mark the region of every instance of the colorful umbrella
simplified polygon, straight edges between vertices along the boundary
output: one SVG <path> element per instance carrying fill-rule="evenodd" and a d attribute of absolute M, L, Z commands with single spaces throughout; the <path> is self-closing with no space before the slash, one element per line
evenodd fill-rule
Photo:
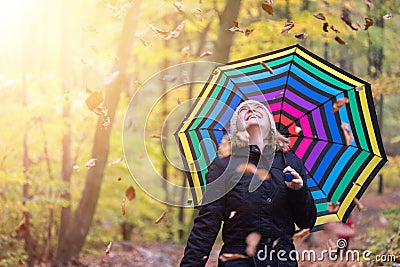
<path fill-rule="evenodd" d="M 354 207 L 353 198 L 360 198 L 374 177 L 387 161 L 378 126 L 370 84 L 348 73 L 310 52 L 299 45 L 295 45 L 265 54 L 233 62 L 216 68 L 176 133 L 177 140 L 187 171 L 195 206 L 201 204 L 202 194 L 206 186 L 205 177 L 207 167 L 217 155 L 215 146 L 211 140 L 218 144 L 227 130 L 232 113 L 241 102 L 248 99 L 254 99 L 266 104 L 272 112 L 278 129 L 281 133 L 288 136 L 291 141 L 290 148 L 303 162 L 308 174 L 307 183 L 317 206 L 318 216 L 315 229 L 329 221 L 346 221 Z M 329 210 L 327 205 L 332 202 L 341 202 L 338 211 Z"/>

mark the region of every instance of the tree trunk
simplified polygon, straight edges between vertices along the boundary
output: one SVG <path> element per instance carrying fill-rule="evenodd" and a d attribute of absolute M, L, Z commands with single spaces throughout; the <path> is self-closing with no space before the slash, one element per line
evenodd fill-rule
<path fill-rule="evenodd" d="M 56 261 L 57 264 L 63 264 L 68 262 L 73 259 L 78 259 L 94 215 L 101 187 L 109 151 L 109 141 L 111 128 L 115 115 L 121 91 L 121 87 L 126 84 L 126 76 L 125 74 L 130 56 L 139 13 L 137 9 L 139 8 L 141 0 L 137 0 L 129 10 L 125 18 L 119 48 L 117 52 L 117 56 L 120 60 L 115 62 L 112 72 L 119 71 L 119 75 L 106 88 L 104 106 L 107 107 L 109 116 L 111 121 L 111 125 L 105 129 L 102 126 L 103 120 L 99 119 L 97 124 L 92 151 L 92 157 L 96 159 L 96 167 L 89 168 L 84 189 L 81 200 L 75 213 L 68 225 L 64 243 L 60 244 Z"/>
<path fill-rule="evenodd" d="M 227 0 L 224 10 L 219 19 L 220 23 L 218 33 L 217 41 L 215 42 L 213 60 L 219 63 L 225 63 L 229 61 L 229 57 L 230 51 L 233 41 L 234 34 L 238 34 L 239 33 L 234 33 L 227 30 L 233 26 L 234 21 L 236 21 L 238 17 L 239 12 L 241 3 L 241 0 Z"/>

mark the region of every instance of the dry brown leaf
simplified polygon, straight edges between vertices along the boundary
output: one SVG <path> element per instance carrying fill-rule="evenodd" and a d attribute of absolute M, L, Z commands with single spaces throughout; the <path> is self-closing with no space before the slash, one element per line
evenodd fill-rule
<path fill-rule="evenodd" d="M 255 30 L 253 29 L 247 29 L 244 31 L 244 35 L 247 37 Z"/>
<path fill-rule="evenodd" d="M 150 137 L 158 139 L 162 139 L 162 136 L 158 135 L 153 135 Z"/>
<path fill-rule="evenodd" d="M 291 30 L 295 25 L 296 24 L 292 21 L 288 20 L 289 21 L 286 21 L 283 28 L 282 29 L 281 34 L 288 33 L 290 29 Z"/>
<path fill-rule="evenodd" d="M 123 160 L 123 158 L 121 157 L 117 159 L 112 162 L 109 163 L 109 166 L 112 166 L 122 162 Z"/>
<path fill-rule="evenodd" d="M 262 9 L 268 13 L 268 14 L 272 16 L 274 15 L 274 11 L 272 6 L 273 5 L 267 2 L 263 3 L 262 4 Z"/>
<path fill-rule="evenodd" d="M 323 31 L 326 32 L 330 32 L 328 30 L 329 24 L 330 23 L 326 22 L 323 24 Z"/>
<path fill-rule="evenodd" d="M 330 28 L 331 30 L 337 33 L 340 33 L 340 31 L 335 28 L 334 25 L 331 25 Z"/>
<path fill-rule="evenodd" d="M 103 95 L 101 91 L 91 91 L 87 86 L 86 88 L 86 92 L 90 94 L 89 95 L 86 100 L 85 102 L 89 109 L 90 110 L 92 111 L 97 107 L 103 102 Z"/>
<path fill-rule="evenodd" d="M 361 188 L 362 185 L 361 184 L 357 182 L 353 182 L 353 185 L 360 186 Z"/>
<path fill-rule="evenodd" d="M 251 257 L 255 255 L 257 246 L 261 239 L 261 234 L 257 232 L 251 232 L 246 238 L 246 242 L 247 246 L 246 247 L 246 251 L 247 255 L 251 256 Z"/>
<path fill-rule="evenodd" d="M 345 23 L 347 25 L 353 30 L 356 31 L 358 31 L 358 28 L 354 26 L 353 25 L 350 19 L 346 16 L 341 16 L 341 18 Z"/>
<path fill-rule="evenodd" d="M 229 217 L 229 219 L 232 219 L 237 213 L 237 211 L 231 211 Z"/>
<path fill-rule="evenodd" d="M 202 58 L 203 57 L 210 56 L 214 53 L 213 52 L 208 50 L 209 51 L 206 51 L 202 53 L 201 53 L 199 57 Z"/>
<path fill-rule="evenodd" d="M 179 105 L 183 104 L 182 103 L 179 97 L 177 99 L 177 104 Z"/>
<path fill-rule="evenodd" d="M 135 84 L 137 89 L 140 89 L 138 88 L 142 87 L 142 83 L 137 80 L 135 80 Z"/>
<path fill-rule="evenodd" d="M 323 229 L 330 233 L 332 233 L 339 236 L 343 236 L 354 237 L 356 234 L 356 230 L 353 228 L 344 224 L 345 223 L 339 222 L 328 222 L 323 225 Z"/>
<path fill-rule="evenodd" d="M 358 210 L 361 212 L 361 211 L 366 209 L 364 205 L 356 198 L 354 198 L 353 201 Z"/>
<path fill-rule="evenodd" d="M 250 163 L 243 163 L 239 165 L 238 165 L 236 169 L 236 172 L 240 173 L 244 173 L 255 174 L 257 170 L 256 166 L 254 164 Z"/>
<path fill-rule="evenodd" d="M 151 30 L 157 34 L 163 35 L 167 35 L 171 32 L 163 30 L 162 30 L 156 27 L 152 24 L 151 23 L 147 23 L 147 24 L 151 29 Z"/>
<path fill-rule="evenodd" d="M 17 237 L 23 237 L 25 234 L 27 230 L 27 218 L 25 213 L 24 212 L 23 217 L 19 224 L 16 228 L 15 230 L 17 234 Z"/>
<path fill-rule="evenodd" d="M 299 231 L 293 235 L 293 239 L 301 239 L 310 234 L 310 229 L 308 228 L 304 229 L 303 229 Z"/>
<path fill-rule="evenodd" d="M 295 35 L 296 38 L 300 40 L 303 40 L 308 37 L 308 34 L 306 33 L 303 33 Z"/>
<path fill-rule="evenodd" d="M 351 144 L 354 140 L 354 137 L 351 131 L 350 125 L 344 122 L 342 122 L 341 127 L 345 136 L 346 144 L 347 146 Z"/>
<path fill-rule="evenodd" d="M 117 181 L 121 181 L 122 179 L 123 178 L 119 177 L 118 176 Z"/>
<path fill-rule="evenodd" d="M 155 224 L 158 224 L 162 222 L 166 217 L 168 213 L 168 212 L 166 209 L 155 222 Z"/>
<path fill-rule="evenodd" d="M 185 8 L 183 4 L 177 1 L 177 2 L 174 3 L 174 7 L 178 10 L 178 12 L 182 14 L 183 13 L 184 13 Z"/>
<path fill-rule="evenodd" d="M 96 160 L 98 159 L 94 158 L 90 158 L 92 159 L 89 159 L 85 165 L 85 167 L 87 167 L 89 169 L 95 166 L 96 164 Z"/>
<path fill-rule="evenodd" d="M 243 259 L 248 258 L 244 255 L 240 254 L 224 253 L 219 256 L 219 259 L 224 262 L 229 261 L 240 259 Z"/>
<path fill-rule="evenodd" d="M 110 242 L 106 248 L 105 253 L 105 255 L 109 255 L 109 254 L 111 251 L 112 246 L 112 242 Z"/>
<path fill-rule="evenodd" d="M 136 194 L 135 190 L 133 186 L 131 186 L 127 188 L 125 192 L 125 196 L 126 196 L 128 200 L 133 200 L 135 198 Z"/>
<path fill-rule="evenodd" d="M 334 114 L 336 112 L 346 104 L 349 103 L 349 99 L 346 97 L 342 97 L 344 98 L 337 99 L 333 104 L 333 110 Z"/>
<path fill-rule="evenodd" d="M 328 211 L 332 213 L 334 213 L 338 211 L 340 207 L 340 202 L 335 202 L 337 203 L 331 202 L 329 202 L 328 205 Z"/>
<path fill-rule="evenodd" d="M 392 13 L 387 13 L 386 15 L 382 16 L 383 19 L 388 20 L 392 18 Z"/>
<path fill-rule="evenodd" d="M 126 206 L 125 199 L 123 199 L 121 205 L 121 211 L 123 217 L 126 213 Z"/>
<path fill-rule="evenodd" d="M 343 40 L 338 36 L 336 36 L 335 39 L 338 43 L 342 45 L 346 45 L 346 42 Z"/>
<path fill-rule="evenodd" d="M 23 259 L 19 259 L 18 261 L 18 265 L 22 265 L 25 266 L 25 263 L 21 260 Z"/>
<path fill-rule="evenodd" d="M 372 19 L 368 17 L 363 18 L 365 19 L 365 21 L 364 30 L 368 30 L 368 28 L 372 26 L 374 23 L 373 19 Z"/>
<path fill-rule="evenodd" d="M 318 14 L 314 14 L 313 16 L 318 19 L 322 20 L 326 20 L 326 18 L 323 13 L 316 13 Z"/>
<path fill-rule="evenodd" d="M 271 74 L 274 74 L 273 69 L 269 67 L 266 63 L 262 62 L 259 63 Z"/>
<path fill-rule="evenodd" d="M 187 22 L 183 21 L 175 28 L 176 29 L 170 32 L 169 33 L 164 39 L 165 40 L 170 40 L 170 39 L 179 37 L 179 36 L 181 32 L 184 28 L 186 24 L 186 23 Z"/>
<path fill-rule="evenodd" d="M 244 33 L 244 30 L 239 27 L 239 24 L 236 20 L 234 23 L 234 26 L 228 29 L 229 31 L 234 32 L 240 32 Z"/>
<path fill-rule="evenodd" d="M 151 44 L 144 39 L 145 38 L 140 38 L 141 43 L 146 47 L 149 47 L 150 45 Z"/>

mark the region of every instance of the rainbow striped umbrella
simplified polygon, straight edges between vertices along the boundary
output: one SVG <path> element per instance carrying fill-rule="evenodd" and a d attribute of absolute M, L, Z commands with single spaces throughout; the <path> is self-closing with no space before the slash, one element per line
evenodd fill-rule
<path fill-rule="evenodd" d="M 291 141 L 290 148 L 303 162 L 308 174 L 307 183 L 317 206 L 318 216 L 315 230 L 328 221 L 345 221 L 354 207 L 353 198 L 360 198 L 374 177 L 387 161 L 378 126 L 370 84 L 348 73 L 310 52 L 299 45 L 295 45 L 265 54 L 229 63 L 216 68 L 176 133 L 177 140 L 186 167 L 195 205 L 199 205 L 206 185 L 205 176 L 208 166 L 217 155 L 217 147 L 223 135 L 229 131 L 229 121 L 236 107 L 244 100 L 254 99 L 266 104 L 272 112 L 278 129 L 281 133 L 288 136 Z M 337 211 L 328 210 L 329 202 L 341 203 Z"/>

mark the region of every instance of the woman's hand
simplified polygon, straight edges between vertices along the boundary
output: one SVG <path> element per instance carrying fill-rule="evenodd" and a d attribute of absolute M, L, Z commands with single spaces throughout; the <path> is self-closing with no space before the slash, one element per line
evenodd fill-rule
<path fill-rule="evenodd" d="M 291 173 L 293 176 L 293 180 L 290 182 L 285 181 L 287 187 L 294 190 L 298 190 L 302 188 L 303 186 L 303 180 L 297 171 L 292 168 L 293 167 L 287 166 L 283 171 L 283 173 Z"/>

